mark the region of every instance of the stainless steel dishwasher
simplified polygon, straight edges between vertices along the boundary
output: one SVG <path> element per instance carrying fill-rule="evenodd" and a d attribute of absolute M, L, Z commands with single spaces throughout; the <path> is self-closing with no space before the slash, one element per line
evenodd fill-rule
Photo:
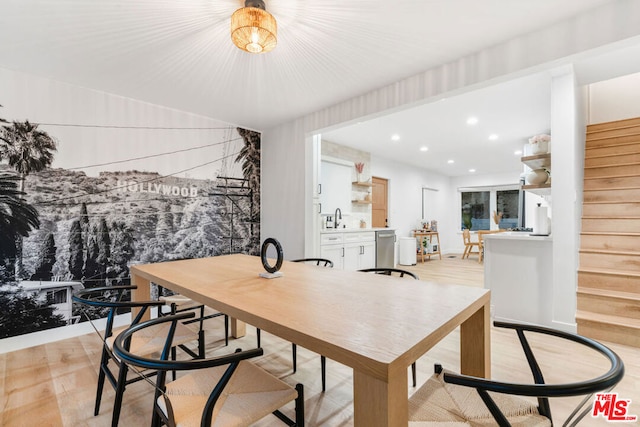
<path fill-rule="evenodd" d="M 376 231 L 376 268 L 395 268 L 394 258 L 395 260 L 395 243 L 396 239 L 395 230 L 387 229 Z"/>

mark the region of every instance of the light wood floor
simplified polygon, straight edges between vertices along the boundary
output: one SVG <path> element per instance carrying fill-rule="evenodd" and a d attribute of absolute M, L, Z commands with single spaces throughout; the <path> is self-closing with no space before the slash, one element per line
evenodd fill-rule
<path fill-rule="evenodd" d="M 21 426 L 110 426 L 113 391 L 107 384 L 100 416 L 92 416 L 101 342 L 94 334 L 79 337 L 0 355 L 0 426 L 10 427 Z M 263 347 L 266 353 L 256 363 L 290 383 L 302 382 L 305 386 L 307 425 L 311 427 L 352 426 L 352 374 L 350 369 L 330 360 L 327 361 L 327 392 L 321 393 L 319 355 L 298 347 L 298 373 L 292 374 L 290 344 L 272 335 L 263 332 Z M 548 338 L 531 340 L 548 382 L 584 379 L 604 372 L 608 367 L 602 366 L 603 358 Z M 482 265 L 475 259 L 461 260 L 459 256 L 451 259 L 445 255 L 442 260 L 434 260 L 412 267 L 404 267 L 417 273 L 421 279 L 475 286 L 482 286 Z M 494 379 L 529 382 L 530 378 L 522 352 L 513 333 L 492 329 L 492 375 Z M 149 426 L 152 392 L 150 384 L 140 382 L 127 388 L 120 427 Z M 640 415 L 640 351 L 634 348 L 609 344 L 624 360 L 626 367 L 626 376 L 616 389 L 620 398 L 631 399 L 630 414 Z M 418 386 L 431 375 L 434 363 L 440 363 L 451 370 L 457 370 L 459 366 L 457 330 L 418 361 Z M 233 341 L 228 348 L 223 347 L 221 321 L 210 325 L 208 349 L 209 354 L 223 353 L 238 347 L 247 349 L 255 345 L 255 329 L 248 326 L 248 336 Z M 565 398 L 552 400 L 552 412 L 559 426 L 579 399 Z M 586 426 L 608 425 L 604 420 L 587 418 L 579 425 Z M 272 416 L 256 424 L 261 427 L 283 425 Z M 408 394 L 414 392 L 408 379 Z"/>

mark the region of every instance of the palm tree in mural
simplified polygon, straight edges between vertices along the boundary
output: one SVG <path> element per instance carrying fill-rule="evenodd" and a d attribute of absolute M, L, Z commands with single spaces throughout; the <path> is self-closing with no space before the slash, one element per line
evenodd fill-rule
<path fill-rule="evenodd" d="M 38 129 L 38 124 L 33 124 L 28 121 L 22 122 L 13 121 L 11 125 L 3 127 L 0 136 L 1 141 L 0 148 L 0 160 L 6 160 L 9 165 L 16 170 L 20 178 L 19 191 L 24 194 L 25 179 L 28 174 L 43 170 L 52 163 L 56 149 L 56 141 L 45 132 Z M 21 278 L 23 274 L 22 261 L 22 240 L 20 237 L 16 242 L 16 279 Z"/>
<path fill-rule="evenodd" d="M 1 117 L 0 118 L 0 123 L 8 123 L 7 120 L 6 120 Z M 1 105 L 0 105 L 1 108 L 3 106 Z"/>
<path fill-rule="evenodd" d="M 13 174 L 5 173 L 0 173 L 0 262 L 4 263 L 7 258 L 12 259 L 16 254 L 16 242 L 19 237 L 28 235 L 31 230 L 39 228 L 40 224 L 37 210 L 26 202 L 23 197 L 23 193 L 18 190 L 18 182 L 20 178 Z"/>
<path fill-rule="evenodd" d="M 243 139 L 245 144 L 234 161 L 237 162 L 242 161 L 243 176 L 247 180 L 252 196 L 252 202 L 251 221 L 259 221 L 260 207 L 260 155 L 261 133 L 241 128 L 237 128 L 238 133 Z"/>

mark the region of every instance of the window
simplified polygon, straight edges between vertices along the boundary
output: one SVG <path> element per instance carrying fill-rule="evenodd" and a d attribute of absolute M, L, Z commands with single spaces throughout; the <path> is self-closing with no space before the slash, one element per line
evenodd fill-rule
<path fill-rule="evenodd" d="M 496 209 L 498 214 L 502 213 L 499 223 L 499 228 L 504 229 L 518 227 L 518 214 L 519 190 L 508 190 L 504 191 L 496 191 Z"/>
<path fill-rule="evenodd" d="M 490 192 L 486 191 L 479 191 L 477 192 L 462 192 L 462 229 L 466 228 L 470 230 L 489 230 L 490 226 L 489 220 L 490 204 Z"/>
<path fill-rule="evenodd" d="M 47 291 L 46 297 L 49 304 L 59 304 L 66 303 L 67 301 L 67 294 L 66 289 L 58 289 L 60 290 Z"/>
<path fill-rule="evenodd" d="M 498 224 L 493 228 L 498 228 L 505 229 L 518 227 L 519 223 L 518 212 L 519 212 L 520 192 L 517 185 L 512 186 L 473 188 L 460 189 L 461 201 L 461 230 L 466 228 L 472 231 L 481 230 L 490 230 L 493 224 Z"/>

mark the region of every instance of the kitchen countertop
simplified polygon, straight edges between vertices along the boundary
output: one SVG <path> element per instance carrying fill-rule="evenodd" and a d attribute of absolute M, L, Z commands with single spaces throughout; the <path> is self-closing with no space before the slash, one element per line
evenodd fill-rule
<path fill-rule="evenodd" d="M 483 240 L 493 239 L 498 240 L 511 240 L 534 241 L 552 241 L 552 235 L 533 235 L 529 232 L 501 232 L 503 233 L 486 234 L 483 236 Z"/>
<path fill-rule="evenodd" d="M 329 229 L 325 229 L 321 230 L 321 234 L 341 233 L 358 232 L 371 232 L 385 230 L 394 231 L 394 229 L 390 228 L 380 227 L 378 228 L 347 228 Z"/>

